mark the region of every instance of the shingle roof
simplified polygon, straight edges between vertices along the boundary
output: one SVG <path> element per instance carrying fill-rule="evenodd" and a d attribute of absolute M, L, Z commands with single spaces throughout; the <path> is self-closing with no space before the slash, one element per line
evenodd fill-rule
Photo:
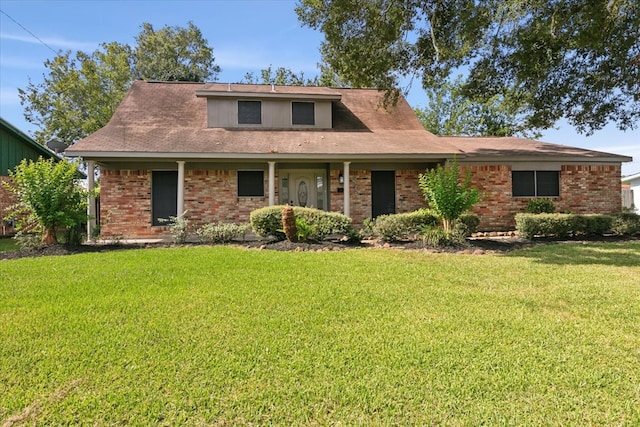
<path fill-rule="evenodd" d="M 438 137 L 426 131 L 404 98 L 400 97 L 396 106 L 384 108 L 382 104 L 383 94 L 376 89 L 356 89 L 211 83 L 155 82 L 136 81 L 131 88 L 106 126 L 67 149 L 66 155 L 97 159 L 118 158 L 196 158 L 200 159 L 267 158 L 274 160 L 285 159 L 389 159 L 420 160 L 462 157 L 472 161 L 488 161 L 501 159 L 575 161 L 599 161 L 616 162 L 631 161 L 628 157 L 513 137 Z M 207 96 L 252 96 L 298 97 L 324 99 L 333 101 L 333 130 L 302 130 L 239 128 L 207 128 Z"/>

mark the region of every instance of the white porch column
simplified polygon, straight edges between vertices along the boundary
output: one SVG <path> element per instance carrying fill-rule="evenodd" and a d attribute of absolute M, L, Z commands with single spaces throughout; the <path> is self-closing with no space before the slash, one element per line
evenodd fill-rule
<path fill-rule="evenodd" d="M 178 167 L 177 205 L 177 216 L 179 217 L 184 214 L 184 181 L 185 161 L 177 161 Z"/>
<path fill-rule="evenodd" d="M 87 225 L 87 242 L 93 242 L 94 240 L 92 234 L 96 224 L 95 198 L 93 194 L 95 187 L 95 161 L 87 161 L 87 187 L 89 192 L 88 201 L 87 212 L 88 216 Z"/>
<path fill-rule="evenodd" d="M 343 166 L 344 188 L 344 215 L 350 218 L 350 162 L 344 162 Z"/>
<path fill-rule="evenodd" d="M 275 161 L 268 161 L 269 168 L 268 175 L 268 206 L 274 206 L 275 204 Z"/>

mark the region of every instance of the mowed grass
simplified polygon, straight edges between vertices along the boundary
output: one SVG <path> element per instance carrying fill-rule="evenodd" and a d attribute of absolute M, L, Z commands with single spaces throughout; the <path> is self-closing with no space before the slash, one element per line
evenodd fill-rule
<path fill-rule="evenodd" d="M 519 251 L 506 255 L 456 255 L 388 250 L 356 250 L 315 253 L 257 251 L 226 247 L 166 248 L 0 261 L 0 418 L 8 425 L 54 424 L 121 425 L 330 425 L 640 425 L 640 241 L 615 244 L 554 245 Z"/>

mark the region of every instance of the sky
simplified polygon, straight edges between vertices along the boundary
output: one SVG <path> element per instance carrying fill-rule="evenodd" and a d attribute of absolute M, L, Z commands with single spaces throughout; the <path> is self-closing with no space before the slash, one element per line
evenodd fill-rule
<path fill-rule="evenodd" d="M 80 50 L 90 53 L 99 48 L 99 43 L 115 41 L 133 46 L 144 22 L 152 24 L 155 29 L 170 26 L 186 27 L 190 21 L 198 27 L 214 51 L 215 61 L 222 69 L 218 76 L 219 82 L 240 82 L 248 71 L 258 75 L 260 70 L 271 66 L 288 68 L 297 73 L 303 72 L 306 77 L 313 77 L 318 73 L 317 65 L 321 60 L 319 50 L 323 37 L 321 33 L 301 25 L 295 13 L 296 0 L 195 0 L 191 1 L 155 0 L 101 0 L 95 1 L 73 0 L 0 0 L 0 116 L 30 136 L 36 128 L 25 120 L 23 107 L 18 96 L 18 88 L 26 88 L 30 80 L 36 84 L 42 82 L 46 70 L 44 61 L 53 58 L 59 51 Z M 542 141 L 550 142 L 633 157 L 633 162 L 622 164 L 622 174 L 629 175 L 640 172 L 640 123 L 635 130 L 623 132 L 610 125 L 588 137 L 577 133 L 569 124 L 559 123 L 556 128 L 543 132 Z M 415 82 L 406 98 L 412 107 L 423 107 L 427 105 L 426 94 Z"/>

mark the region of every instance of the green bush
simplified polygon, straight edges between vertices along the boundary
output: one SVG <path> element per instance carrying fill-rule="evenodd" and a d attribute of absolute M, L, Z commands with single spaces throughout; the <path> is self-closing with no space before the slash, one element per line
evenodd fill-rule
<path fill-rule="evenodd" d="M 307 225 L 313 229 L 306 238 L 310 240 L 321 240 L 331 235 L 340 235 L 347 236 L 351 241 L 357 234 L 351 223 L 351 219 L 344 215 L 336 212 L 328 212 L 313 208 L 293 207 L 295 217 L 304 221 Z M 282 221 L 281 216 L 284 206 L 280 205 L 262 208 L 252 211 L 250 215 L 250 223 L 253 230 L 257 235 L 264 238 L 269 237 L 274 237 L 278 239 L 284 239 L 284 234 L 282 231 Z"/>
<path fill-rule="evenodd" d="M 551 236 L 562 237 L 582 235 L 602 235 L 611 229 L 612 223 L 612 217 L 608 215 L 601 215 L 597 214 L 591 215 L 561 214 L 516 214 L 516 228 L 519 234 L 526 238 L 532 238 L 535 236 Z"/>
<path fill-rule="evenodd" d="M 384 241 L 396 241 L 411 238 L 421 234 L 425 227 L 434 226 L 439 223 L 439 217 L 431 211 L 426 209 L 422 209 L 414 212 L 407 213 L 383 215 L 377 217 L 374 222 L 372 228 L 373 234 L 380 239 Z"/>
<path fill-rule="evenodd" d="M 464 245 L 466 241 L 465 233 L 463 227 L 456 227 L 455 225 L 451 232 L 447 232 L 443 227 L 437 226 L 428 226 L 423 229 L 421 235 L 424 244 L 428 246 L 437 247 L 456 247 Z"/>
<path fill-rule="evenodd" d="M 200 240 L 206 243 L 224 243 L 229 242 L 236 238 L 244 236 L 249 229 L 249 224 L 243 224 L 241 225 L 232 223 L 214 223 L 210 224 L 206 224 L 195 231 Z"/>
<path fill-rule="evenodd" d="M 454 229 L 457 233 L 461 233 L 463 236 L 467 237 L 476 232 L 480 223 L 479 217 L 475 214 L 463 214 L 455 221 L 454 225 Z"/>
<path fill-rule="evenodd" d="M 550 199 L 531 199 L 528 203 L 525 209 L 526 213 L 536 214 L 547 213 L 555 213 L 555 206 L 554 202 Z"/>
<path fill-rule="evenodd" d="M 618 235 L 629 235 L 631 236 L 640 235 L 640 215 L 633 213 L 620 213 L 612 216 L 611 231 Z"/>

